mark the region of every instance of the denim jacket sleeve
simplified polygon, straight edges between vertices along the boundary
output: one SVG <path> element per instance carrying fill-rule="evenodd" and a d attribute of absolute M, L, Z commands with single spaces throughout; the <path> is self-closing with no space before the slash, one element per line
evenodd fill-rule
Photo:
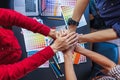
<path fill-rule="evenodd" d="M 112 26 L 113 28 L 116 32 L 118 37 L 120 37 L 120 23 L 116 23 Z"/>

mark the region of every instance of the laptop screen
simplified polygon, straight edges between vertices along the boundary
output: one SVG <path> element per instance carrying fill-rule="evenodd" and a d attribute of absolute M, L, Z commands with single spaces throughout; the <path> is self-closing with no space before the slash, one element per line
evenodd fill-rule
<path fill-rule="evenodd" d="M 38 0 L 14 0 L 14 10 L 15 10 L 27 16 L 38 16 L 39 15 L 38 8 Z"/>

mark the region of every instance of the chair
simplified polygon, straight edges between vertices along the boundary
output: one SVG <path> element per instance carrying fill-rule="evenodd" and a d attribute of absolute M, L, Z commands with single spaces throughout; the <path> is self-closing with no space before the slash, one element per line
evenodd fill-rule
<path fill-rule="evenodd" d="M 105 56 L 116 63 L 117 65 L 119 57 L 117 56 L 119 56 L 118 47 L 117 45 L 112 43 L 106 42 L 97 42 L 99 43 L 94 43 L 93 46 L 93 51 L 97 52 Z M 95 77 L 97 72 L 98 72 L 103 68 L 101 66 L 95 63 L 93 63 L 93 66 L 92 73 L 91 77 Z M 100 75 L 102 75 L 101 73 Z"/>

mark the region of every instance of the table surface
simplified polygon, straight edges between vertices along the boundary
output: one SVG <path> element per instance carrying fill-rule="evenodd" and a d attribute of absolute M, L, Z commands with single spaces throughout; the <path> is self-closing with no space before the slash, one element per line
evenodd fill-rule
<path fill-rule="evenodd" d="M 24 78 L 23 78 L 19 80 L 65 80 L 65 77 L 62 77 L 57 79 L 54 74 L 52 70 L 50 69 L 52 68 L 39 68 L 25 76 Z M 87 62 L 85 63 L 80 64 L 76 65 L 74 65 L 75 72 L 78 80 L 87 80 L 90 74 L 92 65 L 91 62 L 92 61 L 87 58 Z M 16 36 L 17 37 L 20 44 L 22 48 L 23 53 L 22 56 L 21 60 L 25 58 L 27 55 L 26 50 L 25 52 L 25 47 L 23 35 L 20 34 L 21 30 L 21 29 L 17 27 L 13 27 L 13 30 Z M 88 7 L 85 12 L 85 16 L 87 23 L 87 25 L 79 28 L 77 29 L 77 33 L 82 33 L 84 34 L 89 33 L 90 30 L 89 25 L 89 12 Z M 66 24 L 63 22 L 65 21 L 59 20 L 48 20 L 47 17 L 41 17 L 43 20 L 44 24 L 45 24 L 51 27 L 54 27 Z M 64 71 L 64 63 L 60 64 L 60 66 L 63 73 Z M 85 47 L 89 49 L 89 43 L 88 43 L 84 45 L 86 46 Z"/>

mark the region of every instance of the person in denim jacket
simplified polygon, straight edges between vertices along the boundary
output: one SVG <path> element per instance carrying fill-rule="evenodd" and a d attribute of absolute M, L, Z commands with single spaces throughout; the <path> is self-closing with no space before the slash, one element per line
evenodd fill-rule
<path fill-rule="evenodd" d="M 120 12 L 119 14 L 120 10 L 120 0 L 95 0 L 95 3 L 98 10 L 98 12 L 101 18 L 105 21 L 106 27 L 107 28 L 109 29 L 102 30 L 87 34 L 81 35 L 79 35 L 79 43 L 90 42 L 99 42 L 111 40 L 118 39 L 120 36 Z M 81 17 L 89 2 L 89 0 L 77 0 L 77 3 L 76 3 L 74 11 L 72 16 L 72 20 L 77 21 L 75 22 L 79 22 L 79 21 Z M 76 31 L 76 25 L 69 25 L 69 30 L 72 31 Z"/>

